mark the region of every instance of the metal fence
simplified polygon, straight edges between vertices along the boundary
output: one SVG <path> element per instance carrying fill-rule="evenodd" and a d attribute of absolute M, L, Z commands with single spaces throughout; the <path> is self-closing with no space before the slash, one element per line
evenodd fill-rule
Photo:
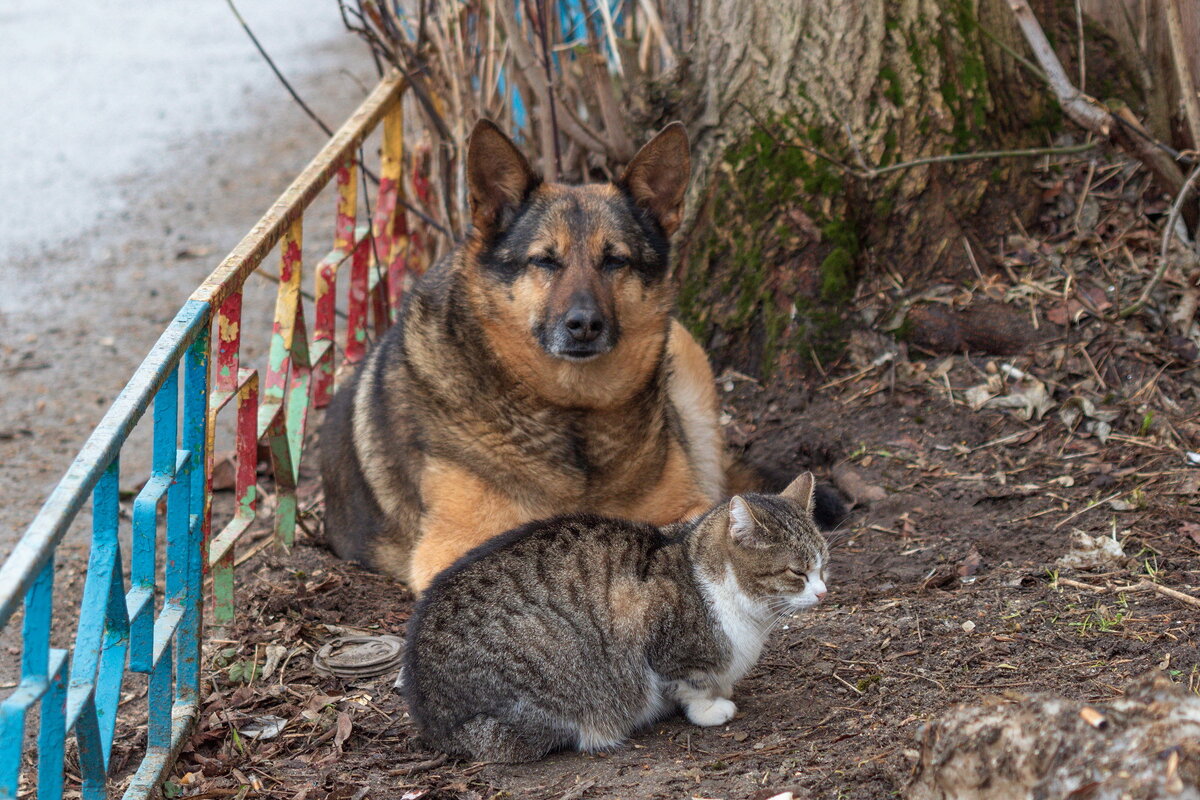
<path fill-rule="evenodd" d="M 256 518 L 258 443 L 269 444 L 275 486 L 274 539 L 290 546 L 298 516 L 296 488 L 309 410 L 329 403 L 336 364 L 336 278 L 347 263 L 350 275 L 343 349 L 347 361 L 362 358 L 370 330 L 381 331 L 396 317 L 406 266 L 417 257 L 403 208 L 403 80 L 394 74 L 384 79 L 251 231 L 186 302 L 109 409 L 0 570 L 0 628 L 6 627 L 23 605 L 21 681 L 0 705 L 0 800 L 35 794 L 46 800 L 63 797 L 66 737 L 76 735 L 81 796 L 86 800 L 109 796 L 108 766 L 124 679 L 131 672 L 147 674 L 147 742 L 144 756 L 125 793 L 125 798 L 146 798 L 164 777 L 198 715 L 205 576 L 211 576 L 211 620 L 219 624 L 233 620 L 235 548 Z M 76 632 L 70 650 L 52 646 L 55 550 L 91 495 L 92 541 Z M 264 372 L 242 365 L 242 285 L 279 244 L 278 290 L 267 366 Z M 305 210 L 331 181 L 337 189 L 333 250 L 316 263 L 313 276 L 314 320 L 310 336 L 303 307 L 302 228 Z M 122 447 L 133 428 L 152 407 L 152 472 L 132 502 L 128 562 L 120 544 L 119 466 Z M 225 410 L 235 423 L 235 513 L 221 531 L 212 531 L 212 473 L 215 435 Z M 377 193 L 369 224 L 357 224 L 361 143 L 383 121 Z M 39 703 L 35 774 L 24 774 L 27 715 Z"/>

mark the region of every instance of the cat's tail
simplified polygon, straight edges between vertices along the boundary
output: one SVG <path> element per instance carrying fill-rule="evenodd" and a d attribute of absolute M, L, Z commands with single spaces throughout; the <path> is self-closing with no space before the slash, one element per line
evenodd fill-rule
<path fill-rule="evenodd" d="M 789 484 L 796 475 L 777 469 L 749 464 L 739 457 L 731 455 L 727 458 L 726 473 L 727 491 L 729 495 L 758 492 L 763 493 L 779 493 Z M 815 488 L 813 517 L 817 524 L 822 530 L 831 531 L 838 527 L 846 518 L 848 510 L 840 495 L 834 487 L 819 483 Z"/>

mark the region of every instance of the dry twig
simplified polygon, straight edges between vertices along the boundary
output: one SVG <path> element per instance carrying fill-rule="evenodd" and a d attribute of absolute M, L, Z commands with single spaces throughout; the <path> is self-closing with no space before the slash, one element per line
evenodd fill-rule
<path fill-rule="evenodd" d="M 1179 0 L 1166 0 L 1165 7 L 1172 58 L 1183 101 L 1186 120 L 1188 124 L 1193 148 L 1200 150 L 1200 102 L 1197 98 L 1197 88 L 1190 70 L 1188 47 L 1185 42 Z"/>
<path fill-rule="evenodd" d="M 1146 303 L 1166 272 L 1170 263 L 1167 257 L 1170 242 L 1175 233 L 1183 207 L 1192 189 L 1200 176 L 1200 165 L 1196 166 L 1184 183 L 1176 197 L 1163 230 L 1159 255 L 1159 263 L 1156 271 L 1135 302 L 1120 311 L 1118 317 L 1125 318 L 1139 311 Z"/>
<path fill-rule="evenodd" d="M 1100 102 L 1072 85 L 1062 64 L 1026 0 L 1009 0 L 1009 5 L 1046 78 L 1051 89 L 1067 116 L 1084 128 L 1109 140 L 1141 161 L 1155 176 L 1162 187 L 1174 196 L 1183 184 L 1183 174 L 1165 148 L 1147 135 L 1126 108 L 1116 115 Z"/>

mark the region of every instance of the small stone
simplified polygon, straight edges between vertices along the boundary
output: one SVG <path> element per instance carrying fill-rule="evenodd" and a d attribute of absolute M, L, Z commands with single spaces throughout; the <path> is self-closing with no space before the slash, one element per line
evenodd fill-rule
<path fill-rule="evenodd" d="M 969 620 L 961 624 L 964 632 L 969 633 L 973 632 L 976 627 L 975 623 Z"/>

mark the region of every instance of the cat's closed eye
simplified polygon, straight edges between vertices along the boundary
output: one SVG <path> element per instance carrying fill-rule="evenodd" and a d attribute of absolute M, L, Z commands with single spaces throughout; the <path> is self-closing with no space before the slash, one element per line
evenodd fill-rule
<path fill-rule="evenodd" d="M 794 567 L 788 567 L 787 572 L 790 576 L 804 580 L 807 580 L 807 570 Z"/>

